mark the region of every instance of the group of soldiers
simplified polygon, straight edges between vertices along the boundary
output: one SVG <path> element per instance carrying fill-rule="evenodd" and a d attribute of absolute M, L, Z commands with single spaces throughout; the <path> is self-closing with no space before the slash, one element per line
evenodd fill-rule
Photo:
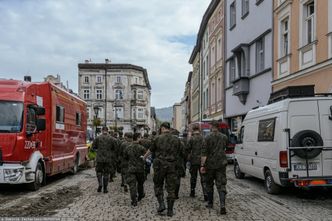
<path fill-rule="evenodd" d="M 179 198 L 179 193 L 181 178 L 185 176 L 186 164 L 190 163 L 190 187 L 191 185 L 190 197 L 195 197 L 195 191 L 198 174 L 200 174 L 202 188 L 205 202 L 207 201 L 206 208 L 213 208 L 213 203 L 214 183 L 219 193 L 220 205 L 220 214 L 226 214 L 225 200 L 226 194 L 226 172 L 227 160 L 224 152 L 227 142 L 227 137 L 218 131 L 218 122 L 211 122 L 211 133 L 203 138 L 199 127 L 192 127 L 192 136 L 188 139 L 179 139 L 176 131 L 171 128 L 169 122 L 163 122 L 160 127 L 159 134 L 154 133 L 150 136 L 141 137 L 140 133 L 125 133 L 123 138 L 110 135 L 107 127 L 102 127 L 102 134 L 95 139 L 93 143 L 92 148 L 97 151 L 96 166 L 96 170 L 98 182 L 98 192 L 108 193 L 107 187 L 110 180 L 114 175 L 116 170 L 121 173 L 122 182 L 121 184 L 126 192 L 128 184 L 131 200 L 131 206 L 137 206 L 137 203 L 145 197 L 144 185 L 149 169 L 150 162 L 153 160 L 153 172 L 154 192 L 159 205 L 156 211 L 160 214 L 167 210 L 167 216 L 173 216 L 173 209 L 175 200 Z M 164 197 L 164 185 L 167 192 L 167 208 L 166 207 Z"/>

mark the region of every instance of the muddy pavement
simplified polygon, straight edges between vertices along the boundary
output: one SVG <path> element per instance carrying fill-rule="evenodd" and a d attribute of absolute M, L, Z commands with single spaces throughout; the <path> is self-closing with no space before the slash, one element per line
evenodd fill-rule
<path fill-rule="evenodd" d="M 56 190 L 55 192 L 43 193 L 35 197 L 30 198 L 26 198 L 22 196 L 23 199 L 18 202 L 15 206 L 0 208 L 0 214 L 10 217 L 41 217 L 50 216 L 56 214 L 56 210 L 66 208 L 69 204 L 73 203 L 76 198 L 83 194 L 82 193 L 77 185 L 76 186 L 66 187 L 61 188 Z"/>
<path fill-rule="evenodd" d="M 200 188 L 198 185 L 196 198 L 189 198 L 190 187 L 189 174 L 183 179 L 180 191 L 180 199 L 175 202 L 175 214 L 172 218 L 156 215 L 157 203 L 153 191 L 153 183 L 150 175 L 145 184 L 146 197 L 135 207 L 131 207 L 129 194 L 124 192 L 120 185 L 120 174 L 109 186 L 109 194 L 97 193 L 97 182 L 94 169 L 88 169 L 80 172 L 74 176 L 65 175 L 51 182 L 36 192 L 30 192 L 17 187 L 8 189 L 0 188 L 0 217 L 44 217 L 63 218 L 67 220 L 149 220 L 177 220 L 214 220 L 288 220 L 332 220 L 332 196 L 331 189 L 317 189 L 310 191 L 306 191 L 295 189 L 287 189 L 279 195 L 270 195 L 265 192 L 263 182 L 257 179 L 250 177 L 240 180 L 234 178 L 231 164 L 227 170 L 228 179 L 227 190 L 227 215 L 221 217 L 218 212 L 219 204 L 216 191 L 214 209 L 206 209 Z"/>

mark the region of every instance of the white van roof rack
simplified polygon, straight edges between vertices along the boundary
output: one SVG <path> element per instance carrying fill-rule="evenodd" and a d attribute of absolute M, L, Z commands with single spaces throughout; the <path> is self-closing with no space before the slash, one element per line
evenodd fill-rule
<path fill-rule="evenodd" d="M 293 98 L 310 97 L 314 97 L 315 95 L 314 89 L 315 85 L 303 85 L 299 86 L 292 86 L 286 87 L 280 90 L 271 93 L 268 104 L 274 103 L 288 98 Z"/>

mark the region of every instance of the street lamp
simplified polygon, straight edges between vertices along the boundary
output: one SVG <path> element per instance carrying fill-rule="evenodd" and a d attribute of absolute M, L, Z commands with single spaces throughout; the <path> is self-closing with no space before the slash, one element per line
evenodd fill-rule
<path fill-rule="evenodd" d="M 94 108 L 95 118 L 95 123 L 94 121 L 95 127 L 95 137 L 97 137 L 97 125 L 98 113 L 100 109 L 99 106 L 94 106 L 93 110 Z"/>

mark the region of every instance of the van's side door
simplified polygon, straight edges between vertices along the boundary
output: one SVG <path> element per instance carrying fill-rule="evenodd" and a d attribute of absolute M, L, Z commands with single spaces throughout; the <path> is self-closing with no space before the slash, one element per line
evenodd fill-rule
<path fill-rule="evenodd" d="M 327 147 L 332 148 L 332 100 L 319 100 L 318 103 L 319 109 L 319 113 L 321 132 L 321 136 L 323 140 L 324 146 Z M 322 175 L 325 176 L 332 176 L 332 149 L 329 151 L 323 151 L 322 154 L 322 160 L 323 168 Z"/>

